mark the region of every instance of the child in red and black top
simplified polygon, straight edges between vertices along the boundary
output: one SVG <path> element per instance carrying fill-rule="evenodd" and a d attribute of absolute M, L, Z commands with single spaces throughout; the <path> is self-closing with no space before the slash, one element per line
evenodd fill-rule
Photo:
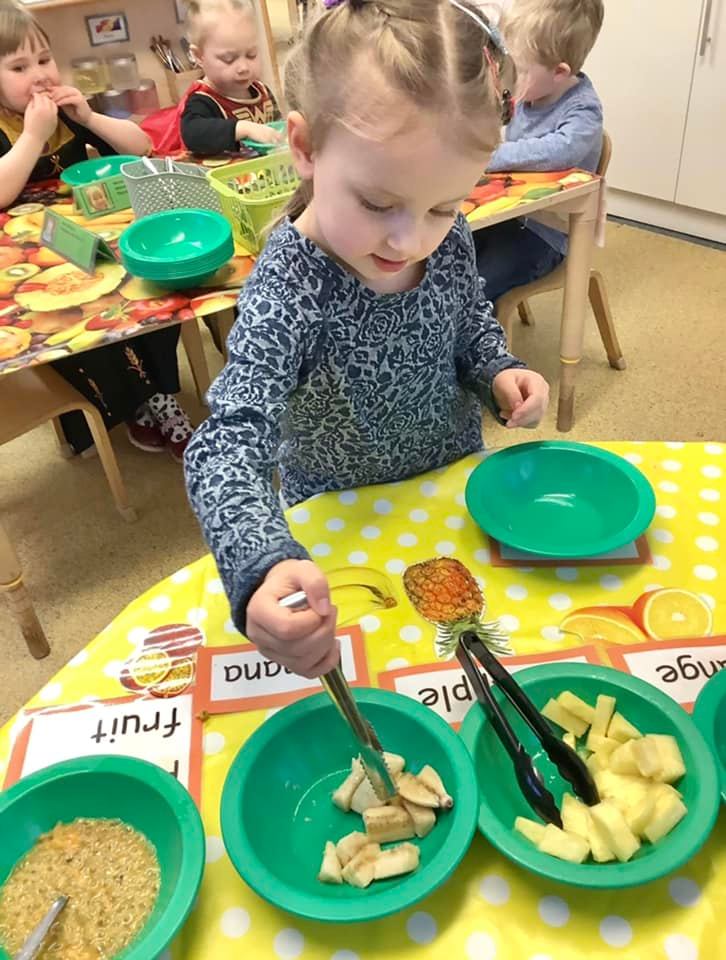
<path fill-rule="evenodd" d="M 257 27 L 254 9 L 249 0 L 190 0 L 187 22 L 192 54 L 205 72 L 203 80 L 194 86 L 187 97 L 181 119 L 181 136 L 186 147 L 195 154 L 212 155 L 236 150 L 240 141 L 247 138 L 260 142 L 273 143 L 282 139 L 281 135 L 265 124 L 280 119 L 280 113 L 271 91 L 259 78 L 260 65 L 257 41 Z"/>

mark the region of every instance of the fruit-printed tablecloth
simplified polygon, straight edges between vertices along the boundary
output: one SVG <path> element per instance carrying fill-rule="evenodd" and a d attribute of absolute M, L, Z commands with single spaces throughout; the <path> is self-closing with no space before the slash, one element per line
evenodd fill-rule
<path fill-rule="evenodd" d="M 220 832 L 219 803 L 226 771 L 246 738 L 275 710 L 315 687 L 262 659 L 235 629 L 215 566 L 207 556 L 161 582 L 131 604 L 102 634 L 80 653 L 0 733 L 0 773 L 8 784 L 21 774 L 74 753 L 120 751 L 153 758 L 180 778 L 199 799 L 207 837 L 207 865 L 198 904 L 172 951 L 173 960 L 276 960 L 392 960 L 407 956 L 441 960 L 645 960 L 715 960 L 726 955 L 726 818 L 723 814 L 703 851 L 674 875 L 645 887 L 618 892 L 582 891 L 540 879 L 508 862 L 479 835 L 451 880 L 428 899 L 398 915 L 368 925 L 330 926 L 299 920 L 270 906 L 245 887 L 225 854 Z M 659 506 L 645 542 L 597 565 L 528 566 L 491 544 L 466 515 L 462 491 L 478 456 L 402 483 L 320 496 L 288 511 L 291 528 L 330 575 L 343 624 L 340 631 L 346 669 L 352 683 L 384 685 L 420 699 L 456 724 L 471 703 L 458 664 L 436 664 L 433 627 L 418 615 L 403 592 L 401 574 L 409 565 L 435 557 L 457 557 L 476 575 L 487 599 L 487 616 L 497 617 L 509 631 L 516 656 L 526 660 L 570 658 L 610 661 L 652 680 L 689 708 L 707 677 L 726 664 L 726 564 L 723 553 L 725 444 L 603 443 L 638 465 L 652 481 Z"/>
<path fill-rule="evenodd" d="M 39 243 L 46 207 L 101 236 L 116 251 L 119 236 L 134 218 L 130 208 L 88 220 L 75 211 L 68 186 L 56 180 L 29 184 L 19 202 L 0 215 L 0 375 L 39 363 L 44 363 L 177 322 L 207 316 L 234 306 L 238 290 L 255 263 L 247 251 L 237 247 L 235 256 L 200 288 L 172 292 L 154 284 L 131 277 L 120 263 L 99 263 L 91 276 Z"/>

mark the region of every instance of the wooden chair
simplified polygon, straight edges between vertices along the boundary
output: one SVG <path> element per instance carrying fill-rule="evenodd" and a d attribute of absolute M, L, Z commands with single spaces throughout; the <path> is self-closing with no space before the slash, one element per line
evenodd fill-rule
<path fill-rule="evenodd" d="M 4 444 L 50 420 L 57 424 L 56 418 L 62 414 L 79 409 L 86 419 L 117 508 L 126 521 L 136 520 L 136 512 L 130 505 L 106 427 L 98 410 L 49 366 L 41 365 L 0 377 L 0 444 Z M 22 579 L 22 572 L 18 559 L 6 533 L 0 525 L 0 593 L 7 593 L 11 611 L 33 656 L 39 658 L 46 656 L 50 649 Z"/>
<path fill-rule="evenodd" d="M 528 302 L 530 298 L 542 293 L 563 289 L 565 280 L 565 261 L 563 260 L 552 272 L 541 278 L 530 283 L 512 289 L 500 297 L 495 304 L 496 315 L 510 342 L 512 322 L 516 310 L 523 324 L 534 326 L 534 318 Z M 589 299 L 607 355 L 610 366 L 620 370 L 625 369 L 626 364 L 616 333 L 608 300 L 604 279 L 599 271 L 591 270 L 589 282 Z M 611 158 L 612 144 L 608 134 L 604 131 L 602 150 L 597 170 L 601 177 L 605 175 Z"/>

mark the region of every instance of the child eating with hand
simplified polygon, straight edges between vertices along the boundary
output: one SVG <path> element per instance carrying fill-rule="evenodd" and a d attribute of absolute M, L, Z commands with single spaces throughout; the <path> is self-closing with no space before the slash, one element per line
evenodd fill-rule
<path fill-rule="evenodd" d="M 260 65 L 255 10 L 250 0 L 192 0 L 188 5 L 187 24 L 192 56 L 205 72 L 202 81 L 194 86 L 186 98 L 181 118 L 181 137 L 188 150 L 199 155 L 212 155 L 236 151 L 241 140 L 249 139 L 262 143 L 278 143 L 283 137 L 266 124 L 281 118 L 273 93 L 260 79 Z"/>

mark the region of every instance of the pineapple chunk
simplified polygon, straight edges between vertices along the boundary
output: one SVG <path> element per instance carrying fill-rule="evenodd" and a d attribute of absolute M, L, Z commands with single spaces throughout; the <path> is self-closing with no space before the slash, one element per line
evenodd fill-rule
<path fill-rule="evenodd" d="M 587 806 L 571 794 L 565 794 L 562 799 L 561 813 L 563 828 L 566 832 L 572 833 L 587 840 L 590 832 L 590 818 Z"/>
<path fill-rule="evenodd" d="M 633 747 L 633 754 L 640 773 L 643 777 L 655 778 L 659 777 L 663 772 L 663 767 L 656 741 L 649 737 L 642 737 L 634 742 Z"/>
<path fill-rule="evenodd" d="M 572 749 L 575 750 L 577 749 L 577 742 L 575 736 L 571 732 L 566 732 L 562 737 L 563 742 Z"/>
<path fill-rule="evenodd" d="M 621 774 L 637 776 L 640 772 L 634 751 L 636 741 L 632 740 L 628 740 L 617 748 L 610 756 L 609 769 L 616 774 Z"/>
<path fill-rule="evenodd" d="M 565 691 L 557 697 L 557 701 L 565 710 L 581 719 L 589 726 L 593 721 L 595 709 L 570 691 Z"/>
<path fill-rule="evenodd" d="M 607 736 L 608 729 L 615 707 L 616 702 L 614 697 L 602 694 L 597 697 L 595 710 L 591 726 L 591 734 L 599 735 L 603 737 Z"/>
<path fill-rule="evenodd" d="M 595 753 L 601 754 L 608 758 L 620 745 L 620 742 L 611 738 L 592 733 L 591 729 L 586 742 L 587 749 Z"/>
<path fill-rule="evenodd" d="M 608 737 L 624 743 L 629 740 L 641 738 L 642 734 L 630 723 L 619 712 L 615 712 L 610 722 L 607 733 Z"/>
<path fill-rule="evenodd" d="M 341 865 L 336 852 L 336 845 L 332 842 L 327 840 L 320 870 L 318 876 L 318 880 L 324 883 L 342 884 L 343 880 L 342 875 Z"/>
<path fill-rule="evenodd" d="M 666 783 L 672 783 L 678 780 L 687 772 L 680 749 L 676 740 L 673 736 L 665 735 L 649 734 L 650 738 L 655 741 L 661 763 L 662 768 L 656 779 Z"/>
<path fill-rule="evenodd" d="M 585 759 L 586 766 L 587 766 L 593 776 L 596 772 L 606 770 L 609 757 L 603 753 L 593 752 Z"/>
<path fill-rule="evenodd" d="M 561 859 L 574 863 L 582 863 L 588 855 L 590 849 L 588 843 L 581 836 L 562 830 L 553 824 L 547 824 L 544 829 L 544 833 L 537 845 L 539 850 Z"/>
<path fill-rule="evenodd" d="M 624 815 L 627 823 L 633 833 L 641 838 L 645 835 L 644 831 L 654 816 L 657 799 L 657 792 L 651 789 L 633 804 L 627 807 L 624 811 Z"/>
<path fill-rule="evenodd" d="M 656 843 L 671 831 L 687 813 L 687 808 L 680 799 L 666 793 L 662 793 L 656 798 L 654 815 L 643 831 L 646 838 L 652 843 Z"/>
<path fill-rule="evenodd" d="M 524 817 L 519 816 L 515 819 L 514 828 L 534 844 L 538 845 L 544 834 L 545 826 L 542 824 Z"/>
<path fill-rule="evenodd" d="M 636 853 L 640 846 L 640 842 L 630 829 L 620 809 L 612 802 L 606 800 L 590 808 L 590 813 L 597 826 L 601 829 L 604 841 L 620 862 L 626 862 Z"/>
<path fill-rule="evenodd" d="M 581 736 L 587 731 L 587 723 L 578 717 L 564 709 L 556 700 L 550 699 L 541 711 L 542 715 L 567 731 L 574 734 L 577 737 Z"/>
<path fill-rule="evenodd" d="M 588 815 L 590 827 L 590 832 L 588 838 L 593 859 L 599 863 L 608 862 L 615 859 L 615 855 L 606 842 L 603 831 L 599 825 L 591 815 L 588 808 Z"/>

